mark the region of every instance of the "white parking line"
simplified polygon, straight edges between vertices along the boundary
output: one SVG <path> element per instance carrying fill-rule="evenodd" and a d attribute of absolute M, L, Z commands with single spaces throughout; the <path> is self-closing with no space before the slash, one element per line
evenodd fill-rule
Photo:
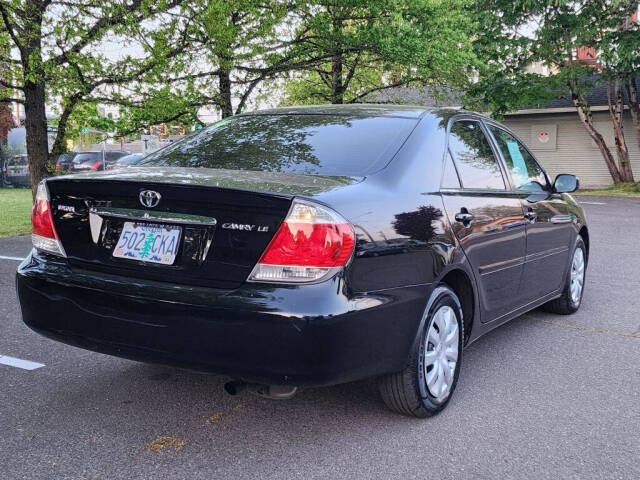
<path fill-rule="evenodd" d="M 8 356 L 0 355 L 0 364 L 2 364 L 26 370 L 33 370 L 46 366 L 43 364 L 39 363 Z"/>
<path fill-rule="evenodd" d="M 0 260 L 6 260 L 21 261 L 25 259 L 21 257 L 17 257 L 0 255 Z"/>
<path fill-rule="evenodd" d="M 597 205 L 606 205 L 606 203 L 602 202 L 595 202 L 585 201 L 581 201 L 580 204 Z"/>

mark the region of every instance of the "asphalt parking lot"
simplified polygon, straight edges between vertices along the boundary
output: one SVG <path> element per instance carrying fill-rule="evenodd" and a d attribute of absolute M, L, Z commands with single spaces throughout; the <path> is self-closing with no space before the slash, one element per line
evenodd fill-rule
<path fill-rule="evenodd" d="M 0 354 L 45 364 L 32 371 L 0 364 L 0 479 L 41 479 L 386 478 L 433 478 L 640 479 L 640 199 L 581 197 L 588 215 L 592 246 L 583 306 L 576 315 L 565 317 L 534 311 L 489 334 L 466 350 L 459 384 L 454 399 L 442 415 L 426 420 L 409 419 L 387 411 L 379 397 L 374 379 L 323 389 L 307 389 L 289 401 L 271 401 L 247 395 L 232 397 L 223 393 L 224 378 L 123 360 L 62 345 L 35 334 L 22 323 L 13 285 L 17 260 L 2 257 L 24 257 L 31 247 L 28 236 L 0 240 Z"/>

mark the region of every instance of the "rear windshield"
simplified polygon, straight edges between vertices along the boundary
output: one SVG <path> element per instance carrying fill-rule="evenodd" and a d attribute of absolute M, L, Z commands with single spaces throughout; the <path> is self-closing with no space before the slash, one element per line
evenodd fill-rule
<path fill-rule="evenodd" d="M 239 116 L 217 122 L 196 135 L 175 143 L 146 157 L 140 164 L 144 165 L 249 170 L 271 172 L 287 172 L 312 174 L 362 176 L 382 168 L 390 161 L 417 123 L 416 119 L 389 117 L 367 117 L 342 115 L 290 114 L 286 115 L 255 115 Z"/>
<path fill-rule="evenodd" d="M 92 161 L 102 161 L 102 152 L 88 152 L 86 153 L 80 153 L 73 158 L 73 163 L 77 164 Z"/>

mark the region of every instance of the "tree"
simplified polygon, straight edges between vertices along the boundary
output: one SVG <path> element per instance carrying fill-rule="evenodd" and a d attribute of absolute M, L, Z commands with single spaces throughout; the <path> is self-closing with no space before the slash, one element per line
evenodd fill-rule
<path fill-rule="evenodd" d="M 599 63 L 607 83 L 608 105 L 610 116 L 614 129 L 617 156 L 621 176 L 624 181 L 633 182 L 633 175 L 623 127 L 624 113 L 624 100 L 623 90 L 627 89 L 632 117 L 640 133 L 640 125 L 637 118 L 637 96 L 634 103 L 635 78 L 640 67 L 640 30 L 637 22 L 632 20 L 629 2 L 622 2 L 622 12 L 627 14 L 625 18 L 620 20 L 619 16 L 614 16 L 606 21 L 599 24 L 601 28 L 593 43 L 592 47 L 599 52 Z M 637 142 L 640 146 L 640 135 Z"/>
<path fill-rule="evenodd" d="M 411 239 L 426 242 L 432 241 L 435 233 L 434 223 L 439 221 L 443 215 L 442 211 L 436 207 L 432 206 L 419 206 L 416 211 L 399 213 L 395 215 L 395 219 L 392 223 L 394 230 L 397 234 L 405 236 Z"/>
<path fill-rule="evenodd" d="M 640 148 L 640 109 L 636 79 L 640 73 L 640 25 L 637 20 L 630 16 L 620 23 L 603 31 L 595 46 L 600 53 L 600 62 L 603 67 L 603 72 L 608 80 L 610 93 L 613 85 L 613 101 L 609 100 L 611 116 L 617 131 L 622 129 L 622 114 L 624 106 L 623 92 L 626 93 L 626 101 L 629 107 L 633 122 L 637 130 L 637 141 Z"/>
<path fill-rule="evenodd" d="M 604 51 L 605 39 L 627 21 L 638 4 L 629 0 L 576 1 L 572 0 L 475 0 L 476 19 L 479 26 L 475 46 L 477 54 L 483 61 L 478 83 L 470 90 L 471 97 L 498 114 L 524 106 L 543 105 L 553 98 L 562 97 L 567 88 L 581 122 L 600 150 L 614 183 L 633 180 L 622 129 L 615 126 L 622 122 L 619 101 L 620 84 L 614 92 L 611 103 L 611 116 L 616 132 L 617 162 L 593 122 L 592 109 L 587 100 L 589 89 L 593 87 L 594 66 L 577 60 L 576 53 L 579 48 L 591 47 L 598 51 Z M 535 64 L 543 64 L 551 72 L 548 76 L 532 72 L 527 68 Z"/>
<path fill-rule="evenodd" d="M 49 156 L 45 107 L 48 94 L 59 98 L 62 108 L 58 124 L 58 133 L 53 148 L 54 156 L 64 151 L 65 128 L 69 117 L 77 105 L 96 89 L 138 80 L 142 75 L 158 79 L 163 70 L 186 44 L 175 37 L 189 17 L 171 14 L 184 0 L 138 0 L 91 2 L 80 0 L 0 0 L 0 33 L 10 38 L 12 47 L 18 56 L 3 59 L 11 71 L 10 80 L 0 79 L 0 84 L 7 89 L 0 101 L 16 101 L 25 105 L 27 144 L 31 182 L 34 194 L 40 180 L 46 175 Z M 102 48 L 105 43 L 119 41 L 129 44 L 134 39 L 139 39 L 138 46 L 145 54 L 139 56 L 123 55 L 114 61 L 105 55 Z"/>
<path fill-rule="evenodd" d="M 162 122 L 177 121 L 192 125 L 199 123 L 197 112 L 201 106 L 215 107 L 223 117 L 242 112 L 253 98 L 258 98 L 261 87 L 291 69 L 302 68 L 323 58 L 300 58 L 295 56 L 292 47 L 304 39 L 304 33 L 295 31 L 292 25 L 300 22 L 295 3 L 283 0 L 264 1 L 260 0 L 237 0 L 222 2 L 195 0 L 182 5 L 180 12 L 184 20 L 179 38 L 184 47 L 172 52 L 169 68 L 164 64 L 162 69 L 154 68 L 142 77 L 118 79 L 118 90 L 106 92 L 102 88 L 77 100 L 93 106 L 98 103 L 119 105 L 121 112 L 120 118 L 112 124 L 113 132 L 119 136 L 138 131 L 144 127 Z M 103 122 L 99 118 L 91 117 L 88 121 Z M 151 58 L 158 55 L 150 51 Z M 154 79 L 153 72 L 159 72 Z"/>
<path fill-rule="evenodd" d="M 625 89 L 632 118 L 633 123 L 636 127 L 638 146 L 640 149 L 640 96 L 638 93 L 637 79 L 633 78 L 628 78 L 625 87 Z"/>
<path fill-rule="evenodd" d="M 288 0 L 230 0 L 223 2 L 190 2 L 189 10 L 196 21 L 190 31 L 190 38 L 199 54 L 200 61 L 191 63 L 182 78 L 176 78 L 174 85 L 181 84 L 185 90 L 196 92 L 210 104 L 218 107 L 223 118 L 243 111 L 250 100 L 265 83 L 281 77 L 288 72 L 313 66 L 329 57 L 327 52 L 310 52 L 306 55 L 301 55 L 300 46 L 311 39 L 308 28 L 295 28 L 300 25 L 305 3 Z"/>
<path fill-rule="evenodd" d="M 466 0 L 416 0 L 412 1 L 390 0 L 316 0 L 299 5 L 300 22 L 296 27 L 301 40 L 292 48 L 300 58 L 318 59 L 325 57 L 326 61 L 310 63 L 302 73 L 296 72 L 286 89 L 288 103 L 352 103 L 361 101 L 374 92 L 396 87 L 417 84 L 456 85 L 468 80 L 473 75 L 474 57 L 469 40 L 473 28 Z"/>

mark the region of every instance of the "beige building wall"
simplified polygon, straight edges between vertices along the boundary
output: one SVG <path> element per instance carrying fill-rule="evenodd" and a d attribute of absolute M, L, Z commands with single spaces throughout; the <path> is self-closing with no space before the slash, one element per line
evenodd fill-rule
<path fill-rule="evenodd" d="M 571 173 L 578 176 L 582 187 L 591 188 L 607 186 L 613 184 L 610 175 L 599 150 L 578 118 L 577 113 L 567 113 L 512 115 L 506 117 L 503 123 L 515 132 L 528 146 L 553 179 L 558 173 Z M 640 180 L 640 151 L 638 147 L 637 132 L 628 113 L 624 125 L 626 141 L 630 152 L 632 166 L 636 182 Z M 616 159 L 615 144 L 609 113 L 605 112 L 594 112 L 594 122 Z M 545 144 L 538 139 L 540 132 L 551 132 L 544 136 Z"/>

